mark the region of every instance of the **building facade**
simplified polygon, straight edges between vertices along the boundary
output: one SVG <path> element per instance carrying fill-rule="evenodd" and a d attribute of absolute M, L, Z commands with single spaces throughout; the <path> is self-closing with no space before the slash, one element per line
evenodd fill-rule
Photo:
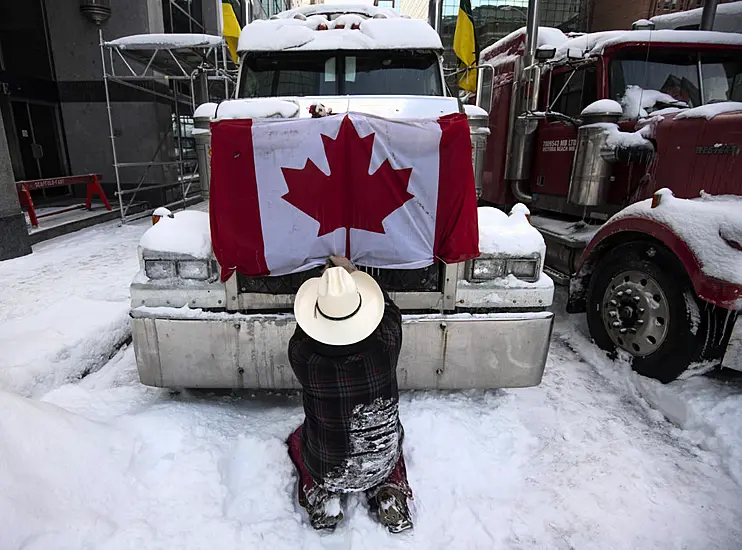
<path fill-rule="evenodd" d="M 15 181 L 94 173 L 101 174 L 105 191 L 112 199 L 115 180 L 99 38 L 109 41 L 124 36 L 145 33 L 196 33 L 219 34 L 221 25 L 221 0 L 215 0 L 47 0 L 23 0 L 23 2 L 0 2 L 0 103 Z M 121 162 L 137 160 L 171 160 L 177 152 L 164 136 L 172 132 L 175 108 L 172 101 L 112 82 L 109 87 L 114 134 Z M 290 4 L 287 0 L 230 0 L 241 26 L 250 18 L 264 18 Z M 140 170 L 122 170 L 120 176 L 126 186 L 134 186 L 144 177 L 148 185 L 171 181 L 174 176 L 172 167 L 152 166 L 143 176 Z M 83 189 L 63 187 L 34 192 L 35 202 L 79 194 Z M 179 114 L 190 116 L 191 101 L 181 101 Z M 172 87 L 174 83 L 164 81 L 152 84 L 154 90 Z"/>
<path fill-rule="evenodd" d="M 472 8 L 475 30 L 480 48 L 484 48 L 514 31 L 526 25 L 528 6 L 528 0 L 472 0 Z M 584 14 L 585 0 L 541 0 L 539 11 L 540 26 L 555 27 L 567 32 L 584 30 Z M 459 5 L 457 0 L 443 0 L 443 15 L 441 29 L 441 36 L 445 49 L 444 59 L 447 68 L 455 68 L 456 60 L 452 47 Z"/>
<path fill-rule="evenodd" d="M 588 7 L 587 25 L 590 32 L 631 28 L 632 23 L 640 19 L 648 19 L 652 17 L 704 7 L 704 0 L 632 0 L 628 3 L 624 0 L 590 0 Z M 736 0 L 719 0 L 719 4 L 731 3 Z"/>

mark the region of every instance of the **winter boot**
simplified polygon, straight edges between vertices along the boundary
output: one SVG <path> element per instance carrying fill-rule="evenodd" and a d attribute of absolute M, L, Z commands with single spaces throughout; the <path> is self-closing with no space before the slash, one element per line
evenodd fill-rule
<path fill-rule="evenodd" d="M 400 490 L 391 486 L 384 486 L 378 490 L 374 498 L 369 501 L 372 510 L 377 512 L 380 523 L 383 525 L 392 533 L 398 533 L 412 528 L 413 526 L 411 515 L 407 503 L 407 496 Z"/>
<path fill-rule="evenodd" d="M 316 485 L 305 491 L 300 483 L 299 490 L 299 502 L 307 511 L 311 525 L 318 530 L 325 529 L 330 530 L 334 530 L 337 525 L 343 518 L 343 513 L 341 507 L 340 495 L 335 493 L 331 493 Z"/>

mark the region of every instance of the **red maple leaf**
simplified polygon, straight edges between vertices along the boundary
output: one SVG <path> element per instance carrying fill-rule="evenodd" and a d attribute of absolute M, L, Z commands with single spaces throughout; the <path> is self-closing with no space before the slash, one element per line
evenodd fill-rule
<path fill-rule="evenodd" d="M 383 220 L 415 196 L 406 191 L 413 168 L 393 169 L 387 158 L 373 174 L 369 174 L 374 138 L 373 132 L 362 139 L 348 116 L 342 121 L 338 135 L 333 139 L 325 135 L 321 136 L 330 171 L 329 176 L 324 173 L 308 158 L 303 169 L 281 168 L 289 190 L 282 198 L 320 223 L 318 237 L 331 233 L 339 228 L 346 228 L 346 255 L 350 255 L 349 238 L 351 228 L 384 234 Z"/>

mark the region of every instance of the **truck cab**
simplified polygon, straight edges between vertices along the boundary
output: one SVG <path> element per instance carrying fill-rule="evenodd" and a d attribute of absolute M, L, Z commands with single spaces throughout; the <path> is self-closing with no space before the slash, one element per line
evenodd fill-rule
<path fill-rule="evenodd" d="M 740 159 L 742 106 L 742 35 L 709 31 L 631 30 L 565 36 L 560 30 L 541 27 L 534 39 L 532 62 L 527 62 L 525 28 L 482 50 L 478 104 L 489 112 L 490 137 L 484 163 L 482 200 L 487 204 L 503 207 L 521 200 L 532 209 L 532 223 L 539 228 L 547 243 L 547 270 L 557 281 L 570 286 L 569 312 L 586 312 L 592 337 L 604 350 L 630 353 L 636 371 L 667 382 L 690 370 L 708 369 L 721 363 L 734 330 L 734 321 L 742 303 L 742 256 L 737 240 L 742 228 L 742 165 Z"/>
<path fill-rule="evenodd" d="M 445 90 L 442 68 L 442 45 L 436 32 L 423 21 L 410 20 L 393 11 L 369 6 L 315 5 L 287 11 L 270 20 L 253 22 L 245 28 L 239 42 L 240 64 L 236 99 L 200 108 L 196 114 L 214 123 L 228 118 L 277 119 L 334 116 L 352 112 L 395 120 L 436 119 L 455 113 L 468 113 L 475 143 L 482 137 L 475 118 L 485 115 L 479 108 L 465 107 Z M 440 261 L 418 269 L 400 269 L 357 266 L 374 276 L 403 312 L 404 342 L 398 375 L 400 387 L 457 389 L 531 386 L 541 383 L 554 316 L 548 310 L 553 298 L 553 282 L 543 271 L 545 253 L 544 240 L 528 220 L 528 210 L 520 204 L 505 212 L 492 208 L 479 208 L 480 257 L 451 265 Z M 145 235 L 140 246 L 141 270 L 131 287 L 133 338 L 141 382 L 151 385 L 169 387 L 250 388 L 277 389 L 299 387 L 288 364 L 287 345 L 295 326 L 292 309 L 295 294 L 303 282 L 320 274 L 321 267 L 281 276 L 248 276 L 238 271 L 223 283 L 210 244 L 208 216 L 220 215 L 212 209 L 211 213 L 183 212 L 161 218 Z M 201 279 L 183 279 L 179 265 L 202 261 Z M 183 241 L 169 236 L 191 234 L 190 239 L 205 244 L 200 250 L 182 246 Z M 477 193 L 474 183 L 465 178 L 471 194 Z"/>

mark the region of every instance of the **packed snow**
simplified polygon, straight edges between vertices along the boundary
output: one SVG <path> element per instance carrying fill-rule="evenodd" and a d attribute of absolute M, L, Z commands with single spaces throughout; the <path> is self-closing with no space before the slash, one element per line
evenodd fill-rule
<path fill-rule="evenodd" d="M 517 257 L 532 256 L 535 252 L 543 258 L 545 254 L 545 244 L 542 236 L 529 222 L 528 217 L 530 213 L 525 205 L 516 204 L 512 209 L 509 215 L 494 207 L 478 207 L 479 236 L 479 247 L 482 254 L 500 255 Z"/>
<path fill-rule="evenodd" d="M 213 116 L 217 120 L 245 118 L 291 118 L 296 116 L 299 111 L 299 106 L 296 102 L 284 99 L 266 98 L 254 98 L 252 99 L 239 99 L 223 101 L 219 104 L 218 108 Z"/>
<path fill-rule="evenodd" d="M 677 108 L 689 107 L 687 103 L 677 100 L 670 95 L 655 90 L 645 89 L 635 85 L 628 85 L 620 100 L 623 110 L 623 117 L 626 119 L 635 119 L 647 117 L 649 113 L 648 109 L 652 110 L 658 105 L 664 105 Z"/>
<path fill-rule="evenodd" d="M 720 4 L 716 8 L 716 14 L 714 19 L 713 30 L 723 32 L 734 32 L 738 33 L 742 32 L 742 2 L 738 1 Z M 651 20 L 655 24 L 657 29 L 675 29 L 679 27 L 694 25 L 700 25 L 703 8 L 699 8 L 691 10 L 666 14 L 652 17 Z"/>
<path fill-rule="evenodd" d="M 196 108 L 193 114 L 193 118 L 208 118 L 210 119 L 214 117 L 217 109 L 218 108 L 218 104 L 212 102 L 208 102 L 200 105 Z"/>
<path fill-rule="evenodd" d="M 315 15 L 306 19 L 285 19 L 257 20 L 247 26 L 239 38 L 238 51 L 280 51 L 285 50 L 300 51 L 370 50 L 415 49 L 442 50 L 442 45 L 439 35 L 425 21 L 401 18 L 365 19 L 360 24 L 360 29 L 352 29 L 349 25 L 341 29 L 335 28 L 336 22 Z M 327 30 L 317 30 L 320 24 L 326 26 Z"/>
<path fill-rule="evenodd" d="M 723 196 L 715 197 L 704 194 L 700 198 L 690 199 L 682 199 L 674 197 L 668 188 L 658 191 L 662 196 L 660 203 L 656 208 L 651 208 L 652 199 L 637 202 L 625 208 L 613 217 L 609 222 L 628 217 L 639 217 L 654 220 L 667 226 L 686 242 L 700 262 L 702 271 L 708 276 L 736 284 L 742 285 L 742 251 L 736 250 L 721 237 L 726 236 L 735 239 L 742 237 L 742 198 L 735 196 Z"/>
<path fill-rule="evenodd" d="M 222 37 L 205 34 L 188 33 L 178 34 L 161 34 L 153 33 L 151 34 L 142 34 L 123 37 L 107 42 L 106 45 L 130 50 L 180 49 L 187 48 L 210 47 L 217 46 L 223 43 Z"/>
<path fill-rule="evenodd" d="M 195 211 L 184 211 L 175 213 L 173 218 L 164 217 L 159 220 L 157 224 L 148 229 L 142 236 L 139 244 L 142 249 L 154 252 L 162 252 L 188 255 L 200 259 L 207 259 L 211 257 L 212 251 L 209 218 L 207 212 Z"/>
<path fill-rule="evenodd" d="M 742 492 L 739 485 L 742 444 L 741 380 L 695 377 L 662 386 L 632 373 L 626 360 L 611 361 L 588 340 L 581 320 L 559 318 L 541 386 L 516 390 L 402 393 L 400 406 L 415 528 L 405 535 L 391 535 L 373 520 L 358 495 L 346 502 L 346 518 L 334 533 L 315 533 L 294 501 L 297 482 L 284 441 L 303 418 L 300 395 L 269 393 L 227 395 L 185 391 L 178 393 L 139 385 L 133 348 L 107 344 L 110 361 L 90 369 L 83 379 L 61 377 L 23 395 L 4 384 L 0 389 L 0 528 L 3 550 L 128 549 L 272 548 L 278 550 L 345 548 L 534 548 L 695 548 L 727 550 L 742 546 Z M 135 249 L 150 220 L 122 227 L 111 223 L 37 245 L 32 256 L 0 262 L 0 327 L 60 304 L 46 319 L 47 332 L 61 330 L 81 313 L 64 301 L 70 296 L 106 303 L 127 302 L 129 281 L 138 268 Z M 31 330 L 25 342 L 39 367 L 53 373 L 57 366 Z M 81 329 L 80 347 L 96 337 L 99 327 Z M 126 328 L 128 319 L 107 313 L 113 324 Z M 0 346 L 0 369 L 5 365 L 6 345 Z"/>
<path fill-rule="evenodd" d="M 581 113 L 582 117 L 593 115 L 601 115 L 606 114 L 617 115 L 621 115 L 623 111 L 620 103 L 610 99 L 601 99 L 590 104 L 583 109 Z"/>
<path fill-rule="evenodd" d="M 742 102 L 733 102 L 729 101 L 709 104 L 685 110 L 676 116 L 676 120 L 687 118 L 704 118 L 709 120 L 722 114 L 731 113 L 738 113 L 742 112 Z"/>
<path fill-rule="evenodd" d="M 521 27 L 502 38 L 484 49 L 480 52 L 480 61 L 490 63 L 488 57 L 494 52 L 519 38 L 522 42 L 518 49 L 521 55 L 525 49 L 525 43 L 526 27 Z M 544 46 L 560 47 L 569 40 L 567 36 L 561 30 L 550 27 L 538 27 L 537 48 Z"/>
<path fill-rule="evenodd" d="M 302 15 L 308 18 L 313 15 L 325 15 L 350 13 L 355 14 L 361 14 L 367 17 L 378 17 L 397 18 L 401 17 L 399 12 L 391 8 L 377 7 L 368 2 L 347 3 L 339 2 L 325 2 L 321 4 L 306 5 L 279 13 L 276 17 L 282 19 L 289 19 L 293 18 L 298 14 Z"/>
<path fill-rule="evenodd" d="M 572 38 L 560 45 L 555 59 L 566 59 L 570 49 L 577 49 L 591 55 L 601 55 L 606 48 L 621 44 L 632 43 L 647 44 L 651 43 L 658 44 L 712 44 L 742 46 L 742 35 L 733 33 L 724 33 L 712 31 L 646 30 L 637 30 L 633 31 L 620 30 L 616 31 L 606 31 L 586 34 L 578 37 Z"/>

